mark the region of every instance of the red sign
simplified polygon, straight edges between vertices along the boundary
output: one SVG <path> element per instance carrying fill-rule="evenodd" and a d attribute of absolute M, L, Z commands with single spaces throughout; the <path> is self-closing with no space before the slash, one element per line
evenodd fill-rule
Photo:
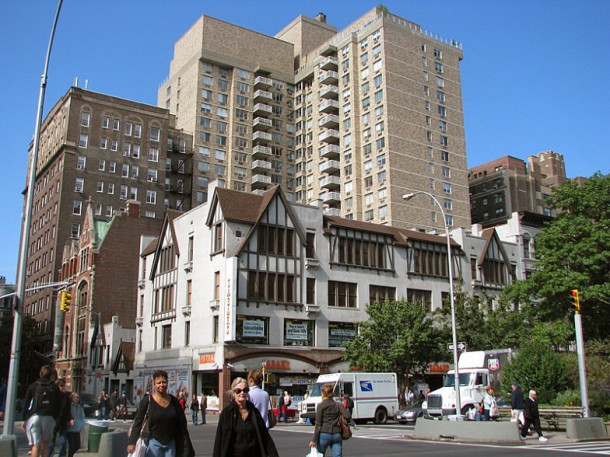
<path fill-rule="evenodd" d="M 500 367 L 500 362 L 499 358 L 491 358 L 489 359 L 488 360 L 488 369 L 491 371 L 495 371 L 499 369 Z"/>
<path fill-rule="evenodd" d="M 428 369 L 429 372 L 440 373 L 444 373 L 448 372 L 449 368 L 449 364 L 445 363 L 430 363 Z"/>
<path fill-rule="evenodd" d="M 267 360 L 265 363 L 265 367 L 266 369 L 277 370 L 290 370 L 290 361 L 288 360 Z"/>
<path fill-rule="evenodd" d="M 206 353 L 204 354 L 200 354 L 199 357 L 199 364 L 214 363 L 215 361 L 215 353 Z"/>

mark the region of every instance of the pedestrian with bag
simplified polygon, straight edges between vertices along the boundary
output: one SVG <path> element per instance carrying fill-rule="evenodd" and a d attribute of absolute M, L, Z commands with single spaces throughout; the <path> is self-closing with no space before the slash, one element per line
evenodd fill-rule
<path fill-rule="evenodd" d="M 192 400 L 190 406 L 191 412 L 192 410 L 192 422 L 196 427 L 198 420 L 198 412 L 200 408 L 199 402 L 195 393 L 192 396 Z"/>
<path fill-rule="evenodd" d="M 311 447 L 316 447 L 318 452 L 324 456 L 327 448 L 331 448 L 332 457 L 342 457 L 342 429 L 340 421 L 340 416 L 347 420 L 350 418 L 349 412 L 344 408 L 342 404 L 335 402 L 333 396 L 333 384 L 329 383 L 323 386 L 321 390 L 322 396 L 322 401 L 318 406 L 316 412 L 315 430 L 313 438 L 309 445 Z"/>
<path fill-rule="evenodd" d="M 287 423 L 287 417 L 286 419 L 285 412 L 284 396 L 285 395 L 281 394 L 278 397 L 278 423 L 282 421 L 282 417 L 284 417 Z"/>
<path fill-rule="evenodd" d="M 521 390 L 519 385 L 515 382 L 512 385 L 512 390 L 510 399 L 511 411 L 511 422 L 514 422 L 524 424 L 524 417 L 523 413 L 525 405 L 524 400 L 523 393 Z"/>
<path fill-rule="evenodd" d="M 269 411 L 270 397 L 268 393 L 261 388 L 263 377 L 261 371 L 254 369 L 248 373 L 247 377 L 249 390 L 248 399 L 256 408 L 259 412 L 265 423 L 267 429 L 271 428 L 269 415 L 274 413 Z"/>
<path fill-rule="evenodd" d="M 352 427 L 357 428 L 354 420 L 353 417 L 354 401 L 353 401 L 348 393 L 344 393 L 343 400 L 343 405 L 345 409 L 349 412 L 349 417 L 350 415 L 349 422 Z"/>
<path fill-rule="evenodd" d="M 83 408 L 79 402 L 79 395 L 73 392 L 70 396 L 70 412 L 71 420 L 66 430 L 68 446 L 68 457 L 73 457 L 76 452 L 81 448 L 81 438 L 80 433 L 85 423 L 85 413 Z"/>
<path fill-rule="evenodd" d="M 223 409 L 220 415 L 216 433 L 213 451 L 213 457 L 279 457 L 278 452 L 261 415 L 256 407 L 248 400 L 249 388 L 245 379 L 238 377 L 231 383 L 230 401 L 228 406 Z"/>
<path fill-rule="evenodd" d="M 99 401 L 100 415 L 100 419 L 104 420 L 109 418 L 110 404 L 110 398 L 104 389 L 100 393 Z"/>
<path fill-rule="evenodd" d="M 53 437 L 56 420 L 64 420 L 61 416 L 60 401 L 60 393 L 52 377 L 56 372 L 50 365 L 44 365 L 40 370 L 39 375 L 40 379 L 32 383 L 27 389 L 24 401 L 25 409 L 23 427 L 25 431 L 29 442 L 32 447 L 31 454 L 34 457 L 48 457 L 49 443 Z"/>
<path fill-rule="evenodd" d="M 187 421 L 183 410 L 179 404 L 177 398 L 167 392 L 168 386 L 168 373 L 163 370 L 156 370 L 153 375 L 154 392 L 145 396 L 141 401 L 129 434 L 127 450 L 128 453 L 141 452 L 145 449 L 143 453 L 133 455 L 148 457 L 194 457 L 195 454 L 187 428 Z"/>
<path fill-rule="evenodd" d="M 202 420 L 202 425 L 206 425 L 206 413 L 208 404 L 207 401 L 207 397 L 203 391 L 201 394 L 201 399 L 200 404 Z"/>

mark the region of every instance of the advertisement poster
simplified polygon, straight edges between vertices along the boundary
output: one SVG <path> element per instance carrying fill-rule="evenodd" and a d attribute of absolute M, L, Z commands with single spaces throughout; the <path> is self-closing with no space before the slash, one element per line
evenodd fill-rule
<path fill-rule="evenodd" d="M 244 337 L 255 337 L 265 338 L 265 322 L 261 320 L 244 320 L 243 325 L 243 333 L 242 333 Z"/>
<path fill-rule="evenodd" d="M 189 370 L 166 370 L 168 377 L 168 393 L 178 397 L 178 392 L 183 392 L 190 393 L 190 374 Z M 154 386 L 153 371 L 143 372 L 143 383 L 145 387 L 143 394 L 147 391 L 154 392 Z M 135 378 L 134 380 L 134 397 L 137 393 L 137 389 L 135 385 Z M 135 404 L 135 397 L 134 402 Z"/>
<path fill-rule="evenodd" d="M 303 324 L 295 324 L 287 323 L 285 329 L 285 336 L 287 340 L 307 341 L 307 326 Z"/>
<path fill-rule="evenodd" d="M 134 377 L 133 382 L 133 405 L 138 406 L 144 394 L 144 378 L 142 377 Z"/>

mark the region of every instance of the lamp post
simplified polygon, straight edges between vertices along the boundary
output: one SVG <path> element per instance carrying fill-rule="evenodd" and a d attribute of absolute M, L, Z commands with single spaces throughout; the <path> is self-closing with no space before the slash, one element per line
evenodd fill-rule
<path fill-rule="evenodd" d="M 452 262 L 451 239 L 445 213 L 442 206 L 435 196 L 428 192 L 424 191 L 417 191 L 401 196 L 406 201 L 407 201 L 420 194 L 426 195 L 430 197 L 440 209 L 443 219 L 446 237 L 447 247 L 448 269 L 449 279 L 450 295 L 451 315 L 452 333 L 453 349 L 454 369 L 455 377 L 454 382 L 456 405 L 456 415 L 461 415 L 461 409 L 460 386 L 458 363 L 458 351 L 456 325 L 456 319 L 454 293 L 453 278 L 453 267 Z"/>

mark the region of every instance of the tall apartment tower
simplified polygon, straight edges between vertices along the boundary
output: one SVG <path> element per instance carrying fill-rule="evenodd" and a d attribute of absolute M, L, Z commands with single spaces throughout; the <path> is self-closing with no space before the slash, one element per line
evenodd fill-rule
<path fill-rule="evenodd" d="M 444 207 L 449 226 L 466 226 L 470 224 L 466 154 L 460 76 L 461 44 L 427 32 L 418 25 L 389 13 L 378 6 L 341 31 L 328 24 L 323 13 L 314 18 L 299 16 L 273 37 L 271 37 L 203 15 L 176 44 L 168 78 L 160 88 L 157 103 L 176 115 L 176 126 L 194 133 L 194 193 L 198 202 L 207 201 L 207 184 L 212 178 L 233 189 L 257 193 L 279 183 L 289 199 L 302 203 L 320 202 L 328 214 L 408 228 L 437 229 L 445 227 L 438 208 L 429 198 L 419 197 L 406 202 L 401 198 L 403 194 L 421 190 L 434 194 Z"/>
<path fill-rule="evenodd" d="M 528 165 L 523 160 L 510 156 L 506 156 L 480 165 L 471 169 L 469 175 L 471 213 L 473 224 L 480 224 L 484 227 L 496 226 L 507 222 L 514 212 L 526 212 L 548 216 L 555 216 L 556 212 L 545 202 L 554 187 L 558 187 L 566 180 L 565 165 L 562 154 L 552 151 L 547 151 L 528 157 Z"/>
<path fill-rule="evenodd" d="M 94 208 L 94 217 L 110 220 L 116 211 L 125 211 L 127 200 L 141 201 L 141 216 L 162 219 L 167 208 L 190 209 L 192 205 L 190 189 L 192 161 L 192 137 L 173 128 L 173 117 L 164 109 L 72 87 L 53 107 L 42 125 L 33 203 L 26 272 L 28 288 L 45 285 L 58 281 L 58 273 L 62 265 L 62 251 L 70 239 L 78 239 L 82 230 L 87 202 Z M 57 288 L 49 287 L 26 293 L 24 310 L 38 321 L 42 333 L 46 335 L 49 351 L 53 329 Z M 79 305 L 79 298 L 75 296 L 73 305 Z"/>

